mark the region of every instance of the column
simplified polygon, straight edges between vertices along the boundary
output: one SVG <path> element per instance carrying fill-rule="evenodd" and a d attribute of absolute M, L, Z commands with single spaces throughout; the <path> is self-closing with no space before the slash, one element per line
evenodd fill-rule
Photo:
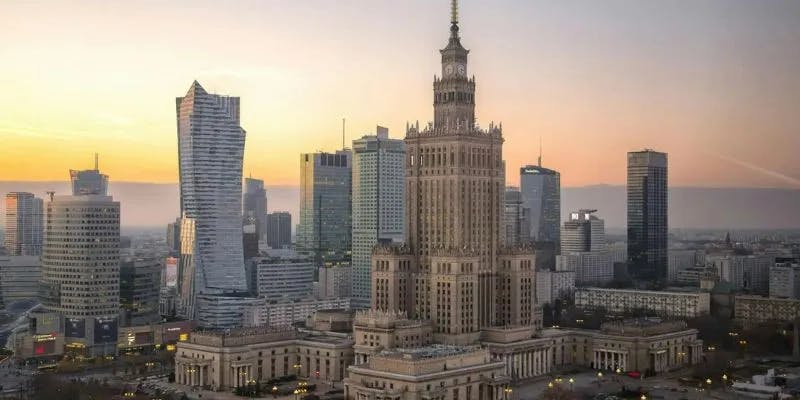
<path fill-rule="evenodd" d="M 593 365 L 594 369 L 599 369 L 599 361 L 598 352 L 599 351 L 595 350 L 593 352 L 594 357 L 593 358 L 594 360 Z"/>

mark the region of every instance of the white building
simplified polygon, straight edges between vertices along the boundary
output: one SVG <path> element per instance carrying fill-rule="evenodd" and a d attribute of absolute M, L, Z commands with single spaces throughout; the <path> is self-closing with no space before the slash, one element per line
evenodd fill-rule
<path fill-rule="evenodd" d="M 571 296 L 575 289 L 575 271 L 558 271 L 538 270 L 536 273 L 536 290 L 537 304 L 542 305 L 546 303 L 552 303 L 557 299 L 565 298 Z"/>
<path fill-rule="evenodd" d="M 11 303 L 16 301 L 23 300 L 38 299 L 39 295 L 39 288 L 41 277 L 41 269 L 40 258 L 37 256 L 0 256 L 0 304 L 7 306 Z"/>
<path fill-rule="evenodd" d="M 794 262 L 788 260 L 784 261 L 778 260 L 774 265 L 770 267 L 769 276 L 769 297 L 774 298 L 787 298 L 800 299 L 800 266 L 795 259 Z"/>
<path fill-rule="evenodd" d="M 575 281 L 579 284 L 596 284 L 610 282 L 613 278 L 613 264 L 610 262 L 605 238 L 604 221 L 593 214 L 596 210 L 581 210 L 570 214 L 570 219 L 564 222 L 561 232 L 561 255 L 556 257 L 556 270 L 565 271 L 575 271 Z"/>
<path fill-rule="evenodd" d="M 677 280 L 679 272 L 700 265 L 704 265 L 705 261 L 705 254 L 704 250 L 684 249 L 669 249 L 667 254 L 668 258 L 668 279 L 671 283 Z"/>
<path fill-rule="evenodd" d="M 575 291 L 575 306 L 585 308 L 601 308 L 613 313 L 623 313 L 638 310 L 646 310 L 667 317 L 678 317 L 689 318 L 708 314 L 710 310 L 710 294 L 706 292 L 677 292 L 622 289 L 582 288 Z"/>
<path fill-rule="evenodd" d="M 774 255 L 768 255 L 764 254 L 756 255 L 741 255 L 724 254 L 720 255 L 706 255 L 706 262 L 713 264 L 720 276 L 720 280 L 729 282 L 735 289 L 744 291 L 755 294 L 767 295 L 769 292 L 769 275 L 770 267 L 774 266 L 776 258 Z"/>
<path fill-rule="evenodd" d="M 244 322 L 244 326 L 261 326 L 282 327 L 292 325 L 293 323 L 305 321 L 310 316 L 314 313 L 320 310 L 335 309 L 349 309 L 351 304 L 349 298 L 329 299 L 318 299 L 308 298 L 300 300 L 275 300 L 267 301 L 264 305 L 256 304 L 246 309 L 243 318 Z"/>
<path fill-rule="evenodd" d="M 369 304 L 370 299 L 372 247 L 380 241 L 401 242 L 404 238 L 405 205 L 405 143 L 401 140 L 389 138 L 387 129 L 378 125 L 375 135 L 368 135 L 353 141 L 352 202 L 352 296 L 365 306 Z"/>
<path fill-rule="evenodd" d="M 67 346 L 87 356 L 93 356 L 116 353 L 117 334 L 120 309 L 120 288 L 119 275 L 120 253 L 120 204 L 104 192 L 71 196 L 55 196 L 46 206 L 46 226 L 41 263 L 43 293 L 42 302 L 47 310 L 60 313 L 65 319 L 65 340 Z"/>
<path fill-rule="evenodd" d="M 176 99 L 182 223 L 181 230 L 181 250 L 178 291 L 182 301 L 182 315 L 191 318 L 195 317 L 194 299 L 198 293 L 209 293 L 227 291 L 246 291 L 242 233 L 242 166 L 246 132 L 240 126 L 240 98 L 207 93 L 195 80 L 186 95 Z"/>
<path fill-rule="evenodd" d="M 275 258 L 260 258 L 254 260 L 251 266 L 251 279 L 254 291 L 258 296 L 270 298 L 284 298 L 295 299 L 307 297 L 311 294 L 314 274 L 314 266 L 311 260 L 302 258 L 287 259 Z"/>
<path fill-rule="evenodd" d="M 345 262 L 340 262 L 336 263 L 331 263 L 321 266 L 318 270 L 318 288 L 317 297 L 321 299 L 351 297 L 352 279 L 352 269 L 349 263 Z"/>
<path fill-rule="evenodd" d="M 43 230 L 43 201 L 30 193 L 22 192 L 12 192 L 6 194 L 5 199 L 6 215 L 5 213 L 4 245 L 9 256 L 36 256 L 41 255 Z"/>

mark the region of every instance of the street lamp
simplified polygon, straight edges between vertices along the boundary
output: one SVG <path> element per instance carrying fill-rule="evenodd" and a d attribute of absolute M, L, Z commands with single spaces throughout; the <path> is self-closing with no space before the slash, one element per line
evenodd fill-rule
<path fill-rule="evenodd" d="M 574 378 L 570 377 L 568 381 L 570 385 L 570 389 L 572 392 L 574 383 L 575 382 Z"/>
<path fill-rule="evenodd" d="M 278 389 L 277 386 L 273 386 L 272 389 L 273 398 L 276 398 L 277 397 L 277 393 Z"/>
<path fill-rule="evenodd" d="M 642 394 L 640 398 L 640 400 L 647 400 L 647 396 L 644 394 Z"/>
<path fill-rule="evenodd" d="M 547 387 L 548 385 L 548 388 L 552 389 L 553 387 L 554 386 L 552 381 L 549 381 Z"/>
<path fill-rule="evenodd" d="M 602 372 L 598 372 L 597 375 L 598 379 L 602 379 L 603 375 L 603 373 Z"/>
<path fill-rule="evenodd" d="M 511 387 L 507 386 L 503 389 L 504 395 L 504 399 L 507 400 L 513 391 Z"/>

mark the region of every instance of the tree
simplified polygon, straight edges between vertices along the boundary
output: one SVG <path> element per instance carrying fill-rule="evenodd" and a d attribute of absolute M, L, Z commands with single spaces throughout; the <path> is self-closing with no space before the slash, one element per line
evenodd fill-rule
<path fill-rule="evenodd" d="M 578 398 L 576 394 L 572 391 L 567 389 L 560 385 L 556 385 L 547 389 L 540 395 L 539 399 L 544 400 L 577 400 Z"/>

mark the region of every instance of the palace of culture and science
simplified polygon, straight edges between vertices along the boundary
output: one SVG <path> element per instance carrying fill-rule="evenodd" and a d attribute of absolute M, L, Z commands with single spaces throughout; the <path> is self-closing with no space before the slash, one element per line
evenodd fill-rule
<path fill-rule="evenodd" d="M 638 320 L 607 322 L 599 330 L 542 328 L 541 307 L 535 300 L 535 251 L 529 247 L 504 247 L 502 223 L 505 182 L 502 125 L 491 124 L 484 129 L 475 122 L 476 80 L 468 75 L 468 50 L 461 45 L 456 4 L 453 0 L 449 42 L 441 52 L 441 77 L 434 78 L 434 120 L 426 126 L 407 126 L 405 141 L 405 244 L 381 244 L 373 248 L 371 266 L 371 309 L 362 311 L 330 310 L 316 313 L 303 330 L 270 331 L 267 327 L 235 331 L 195 333 L 176 347 L 176 379 L 179 384 L 223 390 L 241 387 L 251 380 L 266 381 L 294 372 L 300 378 L 344 383 L 344 398 L 363 400 L 473 399 L 506 400 L 513 385 L 570 366 L 615 371 L 665 372 L 701 361 L 703 343 L 683 321 Z"/>
<path fill-rule="evenodd" d="M 664 371 L 700 360 L 703 343 L 682 322 L 634 321 L 605 325 L 601 331 L 542 329 L 541 309 L 536 303 L 534 292 L 534 249 L 527 247 L 502 247 L 502 225 L 505 167 L 502 155 L 502 125 L 490 124 L 487 130 L 475 122 L 475 78 L 468 75 L 468 53 L 460 41 L 456 4 L 453 0 L 449 42 L 441 52 L 442 78 L 434 78 L 434 121 L 421 128 L 418 124 L 408 127 L 405 140 L 407 151 L 406 164 L 407 243 L 375 247 L 373 254 L 371 310 L 356 313 L 354 324 L 355 359 L 345 380 L 346 398 L 358 399 L 501 399 L 509 386 L 518 381 L 549 373 L 563 365 L 578 365 L 601 369 Z"/>

